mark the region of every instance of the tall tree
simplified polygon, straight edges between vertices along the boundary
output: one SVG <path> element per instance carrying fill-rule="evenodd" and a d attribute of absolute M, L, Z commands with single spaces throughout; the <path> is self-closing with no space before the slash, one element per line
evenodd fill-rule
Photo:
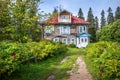
<path fill-rule="evenodd" d="M 37 20 L 40 18 L 38 14 L 37 15 L 38 8 L 38 4 L 40 0 L 16 0 L 14 1 L 10 0 L 10 1 L 9 5 L 9 9 L 8 7 L 9 10 L 5 10 L 10 12 L 10 22 L 8 26 L 2 30 L 2 35 L 5 35 L 6 38 L 6 36 L 9 37 L 10 40 L 13 40 L 22 42 L 26 42 L 30 40 L 36 41 L 40 40 L 40 35 L 41 31 L 40 27 L 37 26 Z M 3 1 L 5 0 L 1 0 Z M 8 1 L 9 1 L 9 0 L 6 0 Z M 2 22 L 4 22 L 3 20 Z"/>
<path fill-rule="evenodd" d="M 53 11 L 53 15 L 54 14 L 58 13 L 57 7 L 55 7 Z"/>
<path fill-rule="evenodd" d="M 114 22 L 114 18 L 111 7 L 108 8 L 108 12 L 107 23 L 109 24 Z"/>
<path fill-rule="evenodd" d="M 91 33 L 91 39 L 90 37 L 91 42 L 95 42 L 96 40 L 96 36 L 95 32 L 96 34 L 95 22 L 94 17 L 92 12 L 92 8 L 89 8 L 87 19 L 88 23 L 89 21 L 90 23 L 88 31 L 90 35 Z"/>
<path fill-rule="evenodd" d="M 79 8 L 78 17 L 82 19 L 84 19 L 83 13 L 81 8 Z"/>
<path fill-rule="evenodd" d="M 119 5 L 116 9 L 115 14 L 115 20 L 116 20 L 120 19 L 120 8 Z"/>
<path fill-rule="evenodd" d="M 103 9 L 101 12 L 101 28 L 106 25 L 105 13 Z"/>
<path fill-rule="evenodd" d="M 95 20 L 95 27 L 97 31 L 99 29 L 99 25 L 98 21 L 99 23 L 98 18 L 96 15 Z"/>

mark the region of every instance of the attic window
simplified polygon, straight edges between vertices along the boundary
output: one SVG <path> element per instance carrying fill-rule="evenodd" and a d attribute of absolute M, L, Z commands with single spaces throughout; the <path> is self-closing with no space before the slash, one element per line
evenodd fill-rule
<path fill-rule="evenodd" d="M 61 15 L 61 19 L 68 19 L 68 16 L 63 15 L 62 17 Z"/>

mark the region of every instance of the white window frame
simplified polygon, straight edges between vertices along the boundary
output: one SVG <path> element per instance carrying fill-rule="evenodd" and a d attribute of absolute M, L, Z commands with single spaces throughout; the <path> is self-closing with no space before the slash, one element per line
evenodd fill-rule
<path fill-rule="evenodd" d="M 70 26 L 60 26 L 60 34 L 70 34 Z M 66 29 L 65 30 L 65 28 L 66 28 Z"/>
<path fill-rule="evenodd" d="M 79 26 L 79 33 L 86 32 L 87 30 L 85 29 L 87 29 L 85 25 L 81 26 Z"/>
<path fill-rule="evenodd" d="M 71 43 L 72 45 L 72 43 L 75 44 L 76 44 L 76 39 L 74 38 L 71 38 Z M 72 42 L 73 39 L 75 40 L 73 41 Z"/>
<path fill-rule="evenodd" d="M 62 38 L 62 43 L 68 44 L 66 43 L 68 43 L 67 39 L 68 40 L 67 38 Z M 66 41 L 67 42 L 64 41 L 65 39 Z"/>
<path fill-rule="evenodd" d="M 55 42 L 59 42 L 59 38 L 54 38 L 53 41 Z"/>

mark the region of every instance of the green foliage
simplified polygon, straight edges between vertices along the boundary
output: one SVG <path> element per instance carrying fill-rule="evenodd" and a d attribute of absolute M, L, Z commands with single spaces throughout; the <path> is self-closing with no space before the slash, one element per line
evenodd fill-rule
<path fill-rule="evenodd" d="M 108 10 L 107 23 L 109 24 L 114 22 L 114 18 L 111 7 L 109 7 Z"/>
<path fill-rule="evenodd" d="M 120 20 L 118 20 L 112 24 L 106 26 L 101 29 L 97 34 L 97 38 L 100 40 L 111 41 L 115 41 L 120 42 L 120 34 L 119 36 L 120 32 Z"/>
<path fill-rule="evenodd" d="M 116 20 L 120 19 L 120 8 L 119 5 L 116 9 L 115 14 L 115 20 Z"/>
<path fill-rule="evenodd" d="M 101 28 L 106 25 L 105 13 L 103 9 L 101 12 Z"/>
<path fill-rule="evenodd" d="M 82 19 L 84 19 L 83 13 L 81 8 L 80 8 L 78 13 L 78 17 Z"/>
<path fill-rule="evenodd" d="M 10 1 L 12 0 L 5 1 L 1 0 L 3 1 L 0 1 L 0 4 L 2 4 L 0 8 L 1 11 L 2 9 L 2 13 L 0 13 L 0 41 L 6 40 L 10 40 L 22 42 L 37 41 L 39 41 L 41 37 L 41 28 L 39 27 L 37 22 L 40 17 L 38 13 L 37 14 L 38 10 L 38 4 L 40 0 L 33 0 L 35 1 L 31 0 L 31 1 L 26 0 L 22 0 Z M 14 31 L 13 29 L 14 27 Z"/>
<path fill-rule="evenodd" d="M 8 42 L 9 41 L 0 42 L 0 75 L 9 75 L 13 72 L 17 70 L 19 70 L 21 64 L 25 62 L 30 60 L 31 58 L 35 58 L 35 60 L 41 60 L 47 57 L 49 57 L 57 55 L 61 53 L 63 53 L 67 51 L 67 48 L 65 44 L 57 43 L 50 41 L 46 40 L 48 41 L 45 40 L 44 41 L 38 42 L 25 43 L 11 42 L 10 41 Z"/>
<path fill-rule="evenodd" d="M 72 43 L 72 44 L 67 45 L 72 48 L 76 48 L 76 45 Z"/>
<path fill-rule="evenodd" d="M 96 36 L 95 32 L 96 34 L 96 29 L 94 16 L 92 10 L 92 8 L 89 8 L 87 19 L 88 22 L 90 22 L 90 25 L 88 27 L 88 33 L 92 36 L 90 38 L 91 42 L 95 42 L 96 40 Z"/>
<path fill-rule="evenodd" d="M 120 79 L 120 68 L 119 70 L 120 66 L 120 51 L 119 53 L 120 48 L 119 43 L 107 42 L 100 42 L 92 44 L 87 47 L 85 52 L 86 52 L 85 58 L 88 64 L 89 64 L 88 67 L 90 68 L 92 75 L 93 73 L 93 78 L 96 80 L 116 80 Z"/>

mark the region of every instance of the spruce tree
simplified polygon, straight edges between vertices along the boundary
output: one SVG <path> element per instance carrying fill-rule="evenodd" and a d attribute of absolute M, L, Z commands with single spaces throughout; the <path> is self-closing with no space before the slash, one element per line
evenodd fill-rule
<path fill-rule="evenodd" d="M 78 13 L 78 17 L 82 19 L 84 19 L 82 9 L 80 8 Z"/>
<path fill-rule="evenodd" d="M 114 22 L 114 18 L 111 7 L 108 8 L 108 12 L 107 23 L 109 24 Z"/>
<path fill-rule="evenodd" d="M 96 33 L 95 35 L 96 31 L 95 24 L 95 20 L 93 15 L 92 10 L 93 9 L 89 8 L 87 19 L 88 23 L 89 21 L 90 23 L 88 31 L 91 36 L 91 40 L 90 38 L 91 42 L 95 42 L 96 40 Z"/>
<path fill-rule="evenodd" d="M 101 12 L 101 28 L 106 25 L 105 13 L 103 9 Z"/>
<path fill-rule="evenodd" d="M 116 9 L 115 14 L 115 20 L 116 20 L 120 19 L 120 8 L 119 5 Z"/>
<path fill-rule="evenodd" d="M 53 13 L 54 14 L 58 13 L 58 11 L 56 7 L 55 6 Z"/>
<path fill-rule="evenodd" d="M 95 27 L 97 31 L 99 28 L 98 17 L 96 15 L 95 20 Z"/>

